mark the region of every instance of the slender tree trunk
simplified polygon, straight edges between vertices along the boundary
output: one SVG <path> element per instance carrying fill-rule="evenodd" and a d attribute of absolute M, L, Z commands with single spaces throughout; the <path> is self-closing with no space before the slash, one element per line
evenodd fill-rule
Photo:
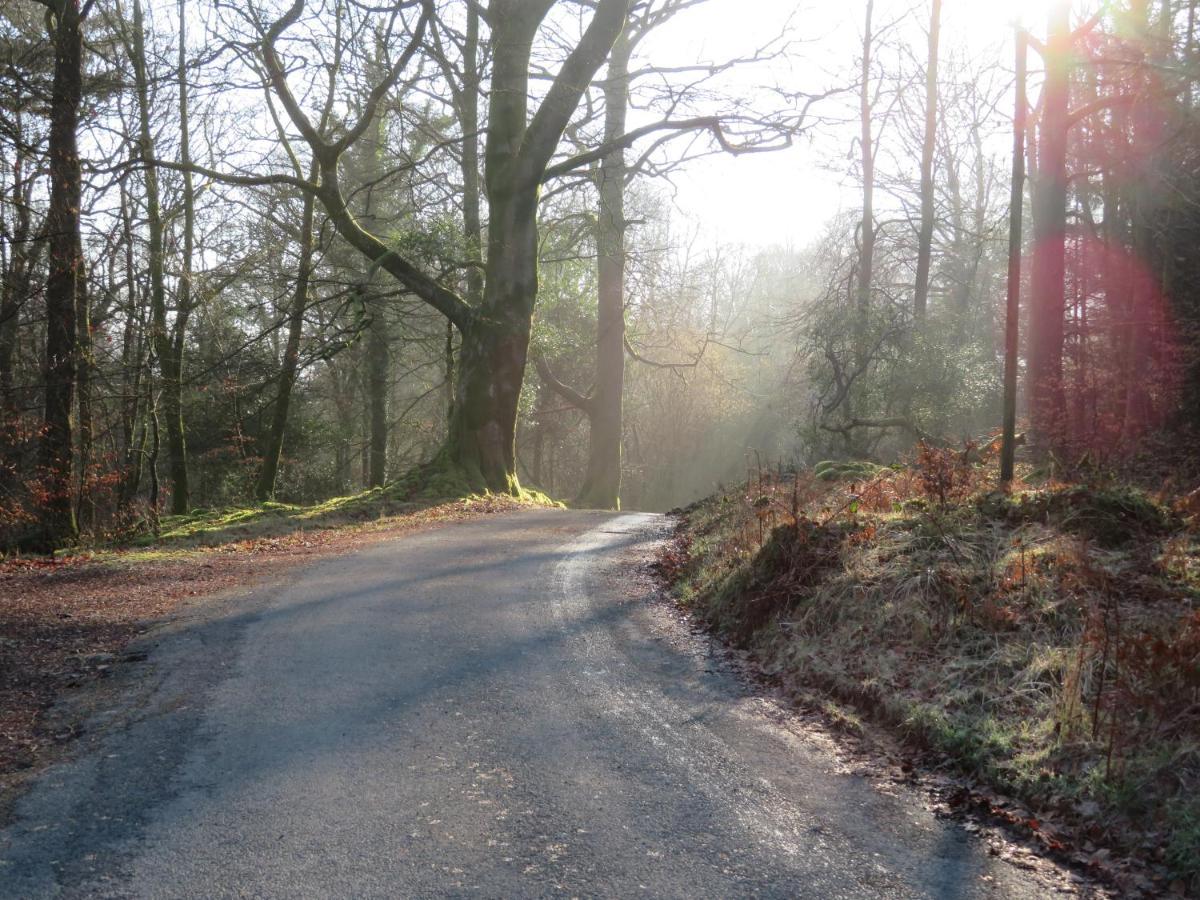
<path fill-rule="evenodd" d="M 193 174 L 186 167 L 191 166 L 186 26 L 187 22 L 186 0 L 178 0 L 179 34 L 177 65 L 178 99 L 180 138 L 180 162 L 185 167 L 182 173 L 183 190 L 182 195 L 184 216 L 180 265 L 181 271 L 177 291 L 176 315 L 171 334 L 171 358 L 172 380 L 164 388 L 170 388 L 168 430 L 173 490 L 172 509 L 175 514 L 186 513 L 190 505 L 190 492 L 183 404 L 184 359 L 187 329 L 195 298 L 193 286 L 193 265 L 195 230 L 195 192 Z"/>
<path fill-rule="evenodd" d="M 855 334 L 855 354 L 858 367 L 864 367 L 872 292 L 874 252 L 876 239 L 873 205 L 875 185 L 875 159 L 872 130 L 871 72 L 873 43 L 873 18 L 874 0 L 868 0 L 866 7 L 860 78 L 860 159 L 863 183 L 863 201 L 860 226 L 860 241 L 858 275 L 856 287 Z"/>
<path fill-rule="evenodd" d="M 94 364 L 89 296 L 85 277 L 81 277 L 77 284 L 77 308 L 76 313 L 77 335 L 77 381 L 79 486 L 78 493 L 77 522 L 87 531 L 94 532 L 96 521 L 96 506 L 90 483 L 94 441 L 94 431 L 92 379 Z M 82 247 L 78 254 L 82 260 Z"/>
<path fill-rule="evenodd" d="M 144 338 L 135 269 L 131 201 L 123 180 L 120 184 L 122 240 L 125 249 L 124 258 L 127 301 L 127 309 L 122 345 L 122 378 L 123 396 L 121 405 L 122 471 L 119 505 L 125 508 L 137 493 L 143 459 L 134 439 L 141 413 L 142 371 L 144 364 Z M 144 428 L 142 442 L 144 447 Z"/>
<path fill-rule="evenodd" d="M 1006 489 L 1013 479 L 1015 466 L 1017 396 L 1022 235 L 1025 176 L 1025 133 L 1028 104 L 1027 99 L 1027 34 L 1018 27 L 1015 32 L 1016 58 L 1016 91 L 1010 208 L 1008 271 L 1006 310 L 1002 443 L 1000 463 L 1000 483 Z"/>
<path fill-rule="evenodd" d="M 938 65 L 942 0 L 932 0 L 929 39 L 929 49 L 926 74 L 926 96 L 925 129 L 921 163 L 921 218 L 914 300 L 914 317 L 918 322 L 923 320 L 926 314 L 929 289 L 935 211 L 933 170 L 936 139 L 938 96 Z"/>
<path fill-rule="evenodd" d="M 1069 86 L 1071 59 L 1070 6 L 1069 0 L 1057 0 L 1050 11 L 1045 56 L 1046 71 L 1041 125 L 1038 131 L 1038 160 L 1033 188 L 1032 219 L 1033 258 L 1031 271 L 1030 332 L 1028 359 L 1029 397 L 1035 449 L 1046 453 L 1061 439 L 1064 410 L 1062 378 L 1065 302 L 1065 247 L 1067 186 L 1066 156 L 1069 125 Z"/>
<path fill-rule="evenodd" d="M 479 15 L 477 7 L 473 4 L 469 6 L 463 54 L 463 79 L 458 106 L 463 139 L 461 162 L 464 189 L 463 198 L 463 220 L 466 257 L 469 264 L 466 274 L 466 299 L 473 308 L 479 308 L 483 302 L 484 276 L 482 264 L 483 233 L 482 228 L 479 135 L 479 97 L 481 78 L 479 63 Z M 448 320 L 445 349 L 445 367 L 447 428 L 454 417 L 455 387 L 454 324 Z"/>
<path fill-rule="evenodd" d="M 291 396 L 299 371 L 299 355 L 305 313 L 308 307 L 314 251 L 315 196 L 306 193 L 303 202 L 303 210 L 299 238 L 299 260 L 296 281 L 288 314 L 287 338 L 278 383 L 271 427 L 268 435 L 256 488 L 256 498 L 261 502 L 274 498 L 278 470 L 288 419 Z"/>
<path fill-rule="evenodd" d="M 49 267 L 45 296 L 47 325 L 44 422 L 39 452 L 39 464 L 47 495 L 42 514 L 42 533 L 37 543 L 48 550 L 77 535 L 72 496 L 72 409 L 76 384 L 76 309 L 79 281 L 84 275 L 80 247 L 81 167 L 78 153 L 77 132 L 82 93 L 82 20 L 79 0 L 64 0 L 57 8 L 53 38 L 55 61 L 50 113 L 49 156 L 51 191 L 47 217 Z"/>
<path fill-rule="evenodd" d="M 150 385 L 149 410 L 151 446 L 148 462 L 148 469 L 150 478 L 149 501 L 149 508 L 152 526 L 156 536 L 159 530 L 160 498 L 161 485 L 159 476 L 158 465 L 161 449 L 161 438 L 157 399 L 153 394 L 153 385 Z"/>
<path fill-rule="evenodd" d="M 168 472 L 171 485 L 171 512 L 184 515 L 190 506 L 185 434 L 182 417 L 182 380 L 181 363 L 167 318 L 164 264 L 164 233 L 152 131 L 145 47 L 144 17 L 141 0 L 133 0 L 133 32 L 129 52 L 134 73 L 139 113 L 139 140 L 146 194 L 149 241 L 149 273 L 150 277 L 151 339 L 162 381 L 161 412 L 167 435 Z M 177 323 L 176 332 L 182 337 Z"/>
<path fill-rule="evenodd" d="M 588 410 L 590 423 L 588 471 L 577 501 L 578 506 L 605 509 L 620 509 L 622 454 L 622 412 L 625 354 L 625 203 L 626 161 L 624 151 L 616 148 L 602 160 L 599 173 L 599 213 L 596 226 L 598 294 L 596 380 Z M 629 61 L 632 48 L 627 29 L 617 39 L 610 53 L 608 74 L 604 87 L 606 110 L 604 141 L 613 141 L 625 133 L 629 96 Z"/>
<path fill-rule="evenodd" d="M 385 483 L 387 466 L 389 372 L 390 366 L 389 329 L 385 315 L 384 300 L 373 295 L 370 299 L 372 319 L 367 332 L 366 357 L 367 410 L 369 426 L 369 445 L 367 479 L 367 487 L 380 487 Z"/>
<path fill-rule="evenodd" d="M 1152 422 L 1152 406 L 1149 380 L 1158 288 L 1155 277 L 1151 274 L 1154 256 L 1154 226 L 1161 209 L 1161 187 L 1157 174 L 1161 169 L 1160 145 L 1164 129 L 1159 105 L 1148 97 L 1135 106 L 1132 115 L 1132 156 L 1134 171 L 1130 186 L 1132 216 L 1131 227 L 1135 263 L 1130 285 L 1128 362 L 1121 436 L 1127 441 L 1135 441 Z M 1170 40 L 1168 11 L 1164 8 L 1161 26 L 1165 33 L 1155 34 L 1151 24 L 1149 0 L 1133 0 L 1130 5 L 1134 27 L 1145 56 L 1143 63 L 1146 69 L 1145 90 L 1152 95 L 1161 89 L 1154 72 L 1169 61 L 1162 59 L 1162 50 Z"/>
<path fill-rule="evenodd" d="M 11 203 L 13 214 L 12 237 L 6 270 L 0 276 L 0 413 L 5 420 L 12 421 L 16 419 L 19 409 L 14 374 L 14 368 L 20 309 L 32 292 L 32 279 L 42 243 L 34 240 L 30 210 L 33 180 L 25 177 L 25 167 L 28 161 L 23 150 L 18 149 L 11 165 L 12 176 Z M 19 109 L 12 116 L 17 135 L 24 135 L 23 116 Z"/>

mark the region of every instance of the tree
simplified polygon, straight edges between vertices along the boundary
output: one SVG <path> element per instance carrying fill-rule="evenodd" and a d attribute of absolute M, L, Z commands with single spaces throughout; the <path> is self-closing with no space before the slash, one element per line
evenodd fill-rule
<path fill-rule="evenodd" d="M 1029 397 L 1035 441 L 1043 449 L 1049 448 L 1065 411 L 1062 384 L 1066 218 L 1067 188 L 1067 149 L 1072 42 L 1069 0 L 1056 0 L 1048 15 L 1048 31 L 1043 56 L 1046 69 L 1038 131 L 1036 164 L 1032 172 L 1032 249 L 1028 367 Z"/>
<path fill-rule="evenodd" d="M 508 493 L 519 490 L 515 461 L 515 427 L 537 293 L 537 202 L 541 184 L 559 141 L 584 91 L 624 24 L 630 0 L 600 0 L 587 28 L 564 62 L 535 113 L 529 117 L 530 62 L 535 34 L 553 5 L 552 0 L 494 0 L 488 9 L 494 59 L 485 154 L 485 187 L 489 211 L 483 305 L 474 308 L 449 286 L 429 276 L 351 216 L 340 185 L 339 159 L 366 132 L 378 111 L 378 104 L 419 49 L 433 6 L 423 1 L 421 18 L 406 48 L 372 92 L 358 121 L 333 140 L 314 126 L 291 90 L 275 43 L 297 21 L 306 4 L 298 0 L 266 32 L 260 46 L 272 86 L 293 123 L 311 147 L 320 171 L 319 183 L 292 178 L 282 179 L 317 195 L 342 237 L 414 294 L 451 320 L 463 336 L 455 406 L 444 451 L 445 462 L 462 470 L 470 484 Z"/>
<path fill-rule="evenodd" d="M 92 4 L 78 0 L 41 0 L 48 11 L 54 51 L 54 71 L 50 113 L 49 166 L 51 189 L 47 218 L 48 270 L 45 293 L 46 320 L 45 391 L 44 419 L 39 458 L 45 496 L 40 535 L 34 543 L 48 550 L 75 536 L 77 528 L 73 503 L 72 467 L 73 463 L 72 413 L 77 369 L 76 346 L 77 333 L 76 312 L 83 267 L 80 221 L 82 177 L 77 135 L 83 84 L 83 24 Z"/>
<path fill-rule="evenodd" d="M 132 34 L 125 44 L 133 70 L 138 109 L 140 158 L 143 166 L 149 239 L 150 329 L 151 342 L 162 382 L 161 400 L 167 435 L 168 469 L 171 486 L 171 509 L 174 514 L 184 514 L 191 508 L 185 426 L 183 419 L 183 351 L 190 308 L 190 272 L 191 239 L 194 217 L 190 187 L 185 190 L 185 270 L 174 322 L 169 324 L 165 267 L 164 225 L 153 134 L 143 8 L 140 0 L 133 0 Z M 181 79 L 181 134 L 186 134 L 186 79 Z M 190 173 L 185 159 L 182 164 L 185 174 Z M 185 137 L 181 146 L 188 147 Z"/>
<path fill-rule="evenodd" d="M 929 31 L 929 50 L 926 68 L 925 127 L 921 158 L 921 216 L 914 298 L 914 317 L 919 321 L 924 319 L 928 300 L 935 212 L 935 189 L 933 168 L 937 134 L 938 86 L 938 67 L 942 0 L 932 0 Z"/>

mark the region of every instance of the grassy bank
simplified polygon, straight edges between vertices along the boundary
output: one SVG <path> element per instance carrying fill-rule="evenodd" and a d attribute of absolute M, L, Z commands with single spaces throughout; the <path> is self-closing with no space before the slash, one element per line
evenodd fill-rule
<path fill-rule="evenodd" d="M 1109 846 L 1148 859 L 1176 887 L 1200 888 L 1200 535 L 1187 504 L 1118 484 L 1021 484 L 1009 495 L 998 494 L 977 454 L 927 450 L 909 467 L 826 464 L 796 476 L 764 473 L 685 510 L 676 543 L 664 559 L 677 601 L 733 643 L 753 651 L 765 668 L 799 693 L 816 697 L 847 724 L 864 717 L 887 727 L 939 764 L 949 766 L 1027 804 L 1050 842 L 1100 854 Z"/>

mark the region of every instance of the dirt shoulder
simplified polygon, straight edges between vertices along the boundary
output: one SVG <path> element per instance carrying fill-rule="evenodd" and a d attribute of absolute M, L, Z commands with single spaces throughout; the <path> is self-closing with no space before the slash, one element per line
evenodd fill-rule
<path fill-rule="evenodd" d="M 502 496 L 446 503 L 354 525 L 316 529 L 271 536 L 249 536 L 201 547 L 166 545 L 78 554 L 60 560 L 22 559 L 0 562 L 0 821 L 4 821 L 15 798 L 33 777 L 69 750 L 84 728 L 89 695 L 102 695 L 106 686 L 140 657 L 130 643 L 171 619 L 184 605 L 213 603 L 230 593 L 262 587 L 318 560 L 356 551 L 404 533 L 511 511 L 521 504 Z"/>

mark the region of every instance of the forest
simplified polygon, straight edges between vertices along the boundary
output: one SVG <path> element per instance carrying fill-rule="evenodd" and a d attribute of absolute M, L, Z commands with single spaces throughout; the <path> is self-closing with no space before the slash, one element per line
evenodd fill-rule
<path fill-rule="evenodd" d="M 1192 0 L 1022 0 L 995 11 L 974 0 L 856 0 L 852 3 L 702 0 L 6 0 L 0 7 L 0 564 L 141 546 L 220 523 L 303 516 L 368 498 L 380 516 L 451 500 L 681 514 L 675 539 L 658 564 L 677 603 L 828 712 L 831 697 L 1034 809 L 1014 819 L 1051 849 L 1108 845 L 1152 860 L 1147 890 L 1200 891 L 1200 455 L 1200 4 Z M 1046 817 L 1076 824 L 1046 838 Z"/>
<path fill-rule="evenodd" d="M 797 466 L 831 458 L 895 460 L 919 440 L 983 439 L 1001 427 L 1011 208 L 1022 209 L 1018 391 L 1029 449 L 1060 467 L 1117 467 L 1187 441 L 1200 385 L 1191 248 L 1195 245 L 1194 8 L 1181 2 L 1056 6 L 1047 31 L 1028 32 L 1020 184 L 1013 188 L 1014 70 L 1002 31 L 989 57 L 964 43 L 972 12 L 953 10 L 941 41 L 941 9 L 860 9 L 855 64 L 786 84 L 780 62 L 807 52 L 801 13 L 790 15 L 785 32 L 730 58 L 659 64 L 640 48 L 685 21 L 696 1 L 627 4 L 465 4 L 401 3 L 383 12 L 368 4 L 9 4 L 3 20 L 0 378 L 4 412 L 2 530 L 8 545 L 50 546 L 146 527 L 159 514 L 266 501 L 308 503 L 387 484 L 422 466 L 470 489 L 515 492 L 523 485 L 588 506 L 662 509 L 695 499 L 744 468 L 747 453 Z M 783 153 L 801 141 L 839 177 L 847 199 L 808 246 L 744 246 L 731 234 L 701 241 L 671 208 L 672 175 L 707 156 Z"/>

